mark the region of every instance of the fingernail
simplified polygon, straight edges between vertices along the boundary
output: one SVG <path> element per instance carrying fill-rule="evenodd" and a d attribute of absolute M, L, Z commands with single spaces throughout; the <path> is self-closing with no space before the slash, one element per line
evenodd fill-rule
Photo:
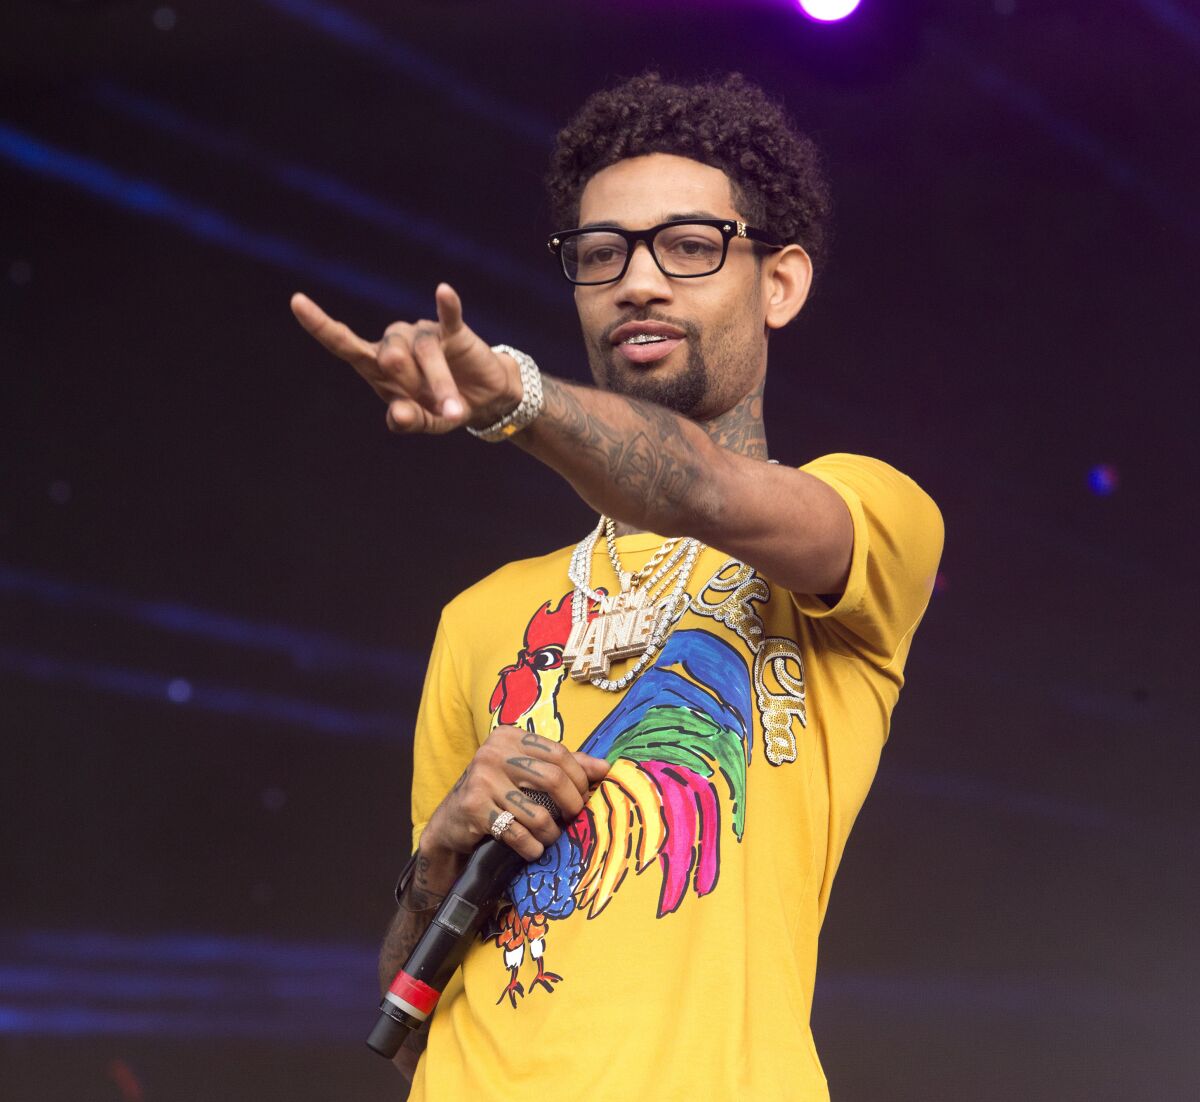
<path fill-rule="evenodd" d="M 463 412 L 463 407 L 461 402 L 455 398 L 448 398 L 443 403 L 442 411 L 444 416 L 451 419 L 455 419 L 461 416 Z"/>

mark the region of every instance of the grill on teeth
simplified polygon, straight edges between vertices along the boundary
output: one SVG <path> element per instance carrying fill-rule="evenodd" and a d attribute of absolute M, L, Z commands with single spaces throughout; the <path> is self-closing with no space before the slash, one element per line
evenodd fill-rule
<path fill-rule="evenodd" d="M 668 339 L 664 336 L 646 333 L 640 333 L 628 338 L 622 343 L 629 344 L 642 344 L 660 341 Z"/>

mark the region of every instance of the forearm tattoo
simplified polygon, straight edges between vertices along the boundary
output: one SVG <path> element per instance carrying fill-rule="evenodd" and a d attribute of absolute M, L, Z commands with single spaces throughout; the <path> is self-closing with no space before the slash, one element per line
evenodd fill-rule
<path fill-rule="evenodd" d="M 417 858 L 413 877 L 402 897 L 401 904 L 414 911 L 426 911 L 436 909 L 444 897 L 442 893 L 432 890 L 429 881 L 430 860 L 419 853 Z"/>
<path fill-rule="evenodd" d="M 684 503 L 699 473 L 693 444 L 688 439 L 684 421 L 670 411 L 636 399 L 618 397 L 624 407 L 621 425 L 613 425 L 611 416 L 603 417 L 589 411 L 580 399 L 580 390 L 548 377 L 543 379 L 545 422 L 570 439 L 573 452 L 599 467 L 599 477 L 632 499 L 674 508 Z"/>
<path fill-rule="evenodd" d="M 379 978 L 381 990 L 386 990 L 398 970 L 407 958 L 430 923 L 445 895 L 432 889 L 428 879 L 430 863 L 426 857 L 418 855 L 412 879 L 401 896 L 400 905 L 385 936 L 379 959 Z"/>

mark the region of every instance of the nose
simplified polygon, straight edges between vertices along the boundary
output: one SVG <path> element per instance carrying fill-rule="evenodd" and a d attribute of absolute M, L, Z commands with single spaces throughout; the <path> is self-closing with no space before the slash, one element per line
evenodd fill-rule
<path fill-rule="evenodd" d="M 635 244 L 626 272 L 618 284 L 616 291 L 617 304 L 641 308 L 650 304 L 670 301 L 672 297 L 672 282 L 659 268 L 646 242 L 640 241 Z"/>

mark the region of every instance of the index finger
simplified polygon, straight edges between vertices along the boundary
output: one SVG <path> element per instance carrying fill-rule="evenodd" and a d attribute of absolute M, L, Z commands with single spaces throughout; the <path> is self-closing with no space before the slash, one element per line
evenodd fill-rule
<path fill-rule="evenodd" d="M 375 361 L 377 346 L 362 339 L 346 325 L 331 318 L 314 301 L 298 291 L 290 300 L 292 312 L 302 327 L 331 353 L 355 367 L 361 367 L 364 360 Z"/>
<path fill-rule="evenodd" d="M 439 323 L 442 329 L 443 337 L 448 338 L 456 334 L 464 327 L 462 304 L 461 299 L 451 285 L 444 282 L 439 284 L 435 290 L 435 300 Z"/>

